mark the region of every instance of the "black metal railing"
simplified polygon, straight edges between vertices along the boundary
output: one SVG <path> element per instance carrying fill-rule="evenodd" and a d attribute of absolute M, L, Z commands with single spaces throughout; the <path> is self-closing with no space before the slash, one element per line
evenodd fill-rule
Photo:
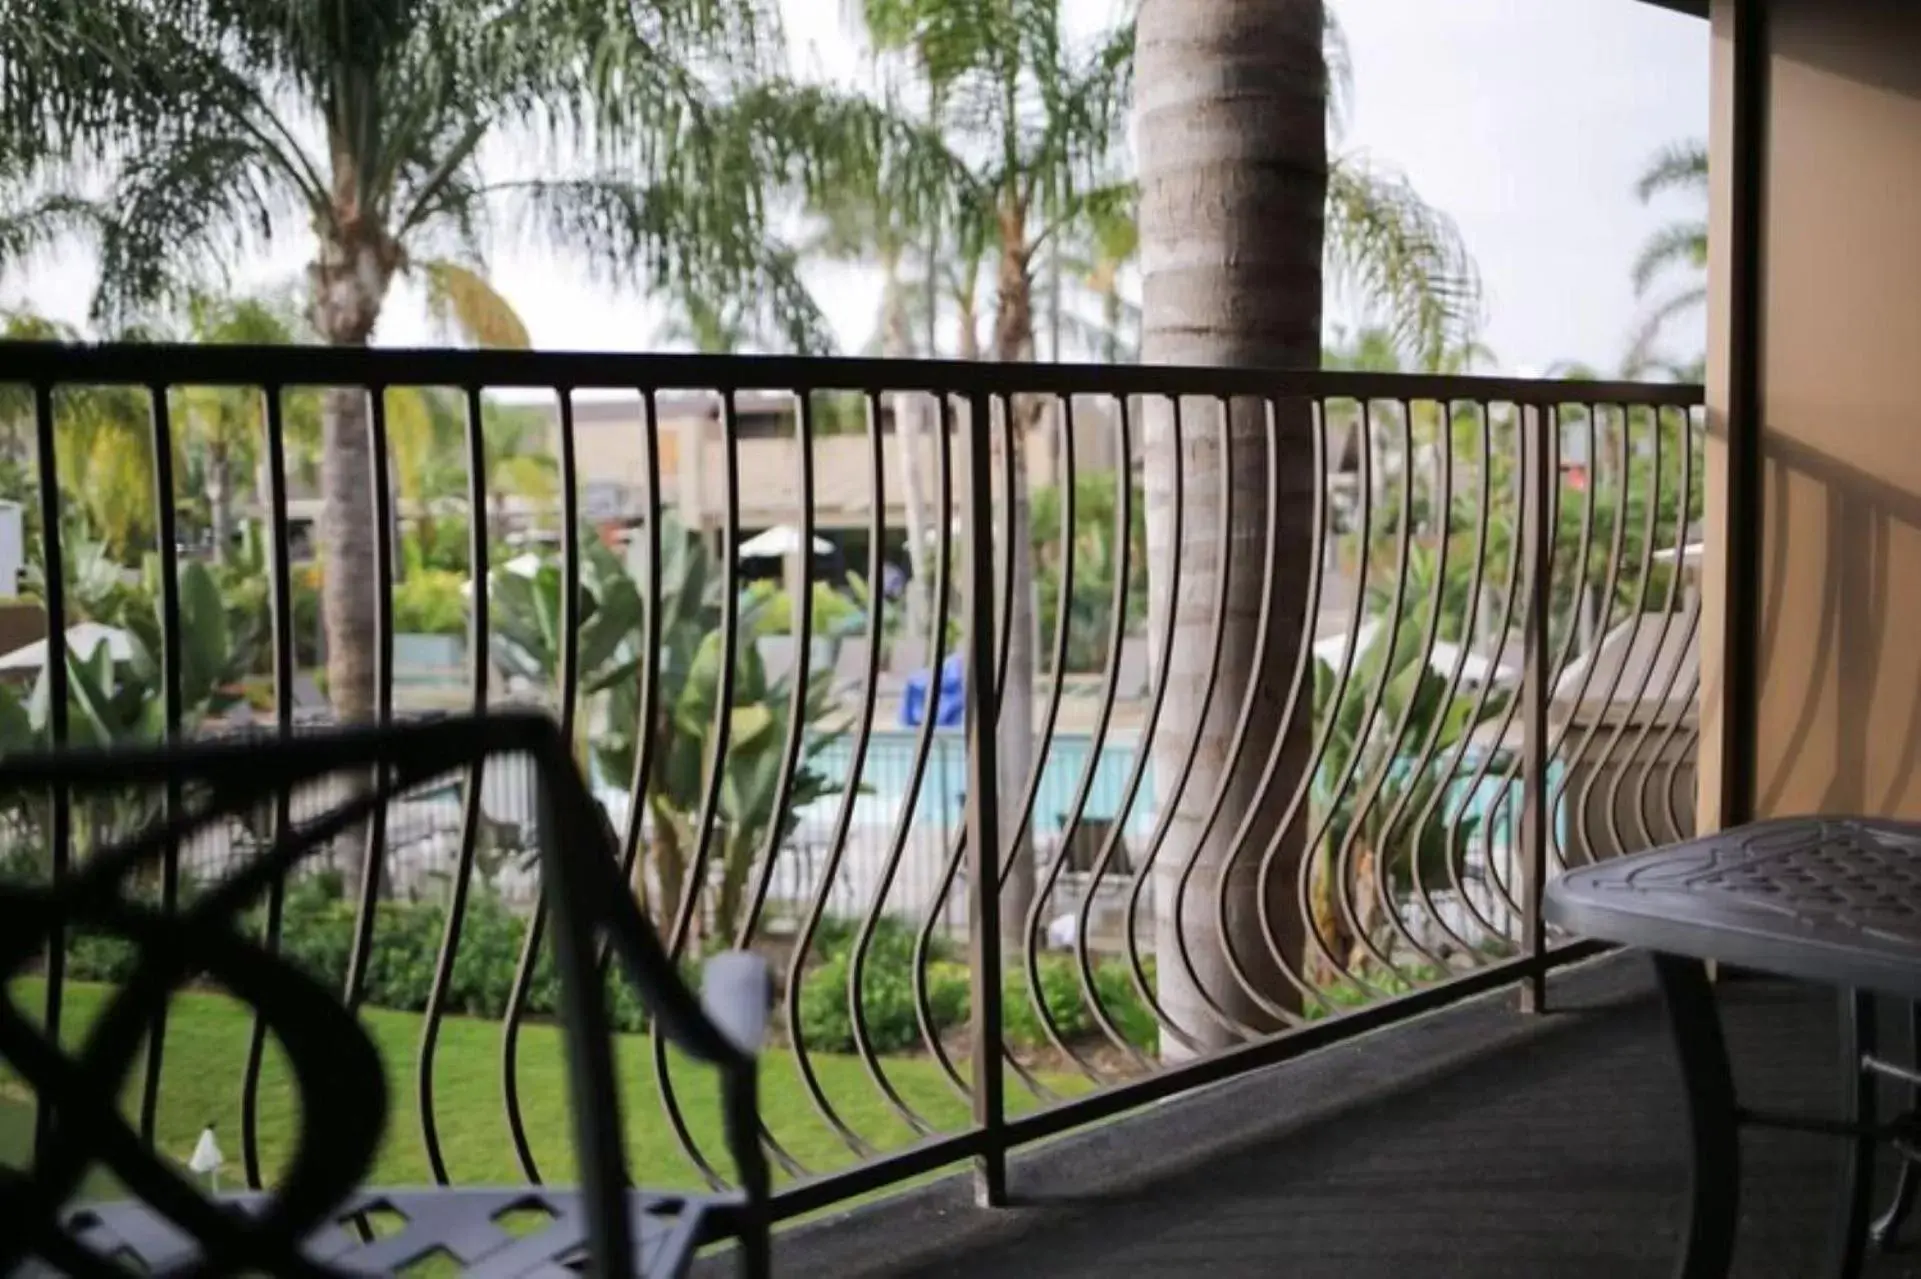
<path fill-rule="evenodd" d="M 0 687 L 8 745 L 171 739 L 231 731 L 245 693 L 254 731 L 290 735 L 316 695 L 313 596 L 361 589 L 374 602 L 371 628 L 330 639 L 370 650 L 376 718 L 533 700 L 556 714 L 614 829 L 623 871 L 677 957 L 737 944 L 778 956 L 783 1045 L 761 1067 L 778 1214 L 792 1217 L 971 1157 L 996 1201 L 1009 1149 L 1504 984 L 1532 991 L 1576 950 L 1543 930 L 1539 893 L 1553 871 L 1691 833 L 1699 604 L 1690 583 L 1703 476 L 1699 388 L 1412 376 L 531 353 L 0 345 L 0 441 L 48 634 L 123 617 L 136 649 L 129 663 L 50 662 L 39 699 Z M 313 876 L 302 911 L 260 925 L 329 976 L 412 1057 L 391 1063 L 420 1131 L 387 1155 L 426 1181 L 556 1176 L 539 1117 L 549 1001 L 532 804 L 519 808 L 509 759 L 419 787 L 376 813 L 364 853 Z M 366 393 L 372 550 L 365 564 L 293 562 L 304 432 L 322 387 Z M 639 1020 L 618 1059 L 631 1087 L 657 1092 L 671 1140 L 637 1134 L 636 1176 L 664 1184 L 719 1183 L 711 1100 Z M 61 794 L 12 797 L 6 817 L 12 873 L 63 878 L 111 828 L 164 814 L 166 795 L 101 815 Z M 146 513 L 111 531 L 75 525 L 89 442 L 117 428 L 105 389 L 138 402 Z M 229 1065 L 248 1182 L 272 1177 L 271 1075 L 257 1036 Z M 246 396 L 244 439 L 221 438 L 224 492 L 252 467 L 258 493 L 212 515 L 195 391 Z M 458 578 L 461 678 L 397 667 L 397 642 Z M 209 1094 L 173 1084 L 160 1022 L 137 1106 L 143 1137 L 165 1146 Z M 52 944 L 35 993 L 55 1034 L 91 979 L 112 978 L 90 938 Z M 152 891 L 171 909 L 224 854 L 219 845 L 171 857 Z M 259 527 L 258 570 L 221 568 L 197 528 Z M 792 404 L 783 435 L 739 431 L 739 398 L 771 392 Z M 828 483 L 861 499 L 863 527 L 829 528 L 818 494 Z M 122 590 L 72 580 L 77 535 Z M 423 438 L 459 482 L 422 489 Z M 777 515 L 772 568 L 740 552 Z M 209 656 L 199 620 L 216 611 L 230 652 Z M 529 390 L 543 397 L 544 445 L 526 432 Z M 591 527 L 580 496 L 621 494 Z M 896 526 L 910 509 L 922 526 L 917 555 Z M 467 1104 L 490 1091 L 498 1121 Z"/>

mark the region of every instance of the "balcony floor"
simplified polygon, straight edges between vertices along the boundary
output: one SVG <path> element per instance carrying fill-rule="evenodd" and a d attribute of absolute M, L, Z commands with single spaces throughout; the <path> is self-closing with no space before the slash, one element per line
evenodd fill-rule
<path fill-rule="evenodd" d="M 1272 1276 L 1612 1279 L 1669 1273 L 1685 1174 L 1680 1088 L 1644 963 L 1631 956 L 1606 960 L 1558 987 L 1556 1016 L 1523 1019 L 1511 1013 L 1511 995 L 1426 1019 L 1439 1029 L 1398 1028 L 1320 1055 L 1350 1054 L 1348 1064 L 1305 1061 L 1105 1126 L 1078 1155 L 1063 1145 L 1045 1179 L 1018 1176 L 1024 1206 L 987 1213 L 953 1202 L 874 1213 L 852 1239 L 829 1226 L 812 1247 L 803 1228 L 781 1273 L 940 1276 Z M 1737 1275 L 1784 1279 L 1821 1275 L 1838 1145 L 1822 1138 L 1758 1131 L 1744 1137 L 1745 1191 Z M 1769 983 L 1736 980 L 1721 987 L 1744 1103 L 1831 1113 L 1837 1051 L 1832 999 L 1825 994 Z M 1219 1128 L 1257 1129 L 1256 1134 L 1178 1155 L 1185 1169 L 1125 1185 L 1089 1188 L 1129 1158 L 1131 1126 L 1157 1125 L 1158 1135 L 1135 1134 L 1132 1159 L 1182 1145 L 1181 1126 Z M 1303 1122 L 1271 1120 L 1258 1109 L 1263 1087 L 1274 1110 L 1311 1104 L 1317 1076 L 1330 1091 L 1349 1086 L 1355 1073 L 1373 1074 L 1370 1093 Z M 1872 1260 L 1871 1276 L 1921 1276 L 1921 1220 L 1915 1221 L 1910 1252 Z"/>

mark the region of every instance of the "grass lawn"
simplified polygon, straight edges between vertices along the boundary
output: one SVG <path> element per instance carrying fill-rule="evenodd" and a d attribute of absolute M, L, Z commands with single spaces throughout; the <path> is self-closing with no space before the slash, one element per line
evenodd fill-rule
<path fill-rule="evenodd" d="M 238 1186 L 242 1169 L 240 1131 L 241 1084 L 252 1021 L 251 1010 L 222 994 L 189 992 L 174 998 L 166 1041 L 156 1135 L 158 1148 L 184 1162 L 203 1126 L 214 1123 L 230 1171 L 221 1184 Z M 448 1173 L 457 1184 L 519 1183 L 526 1180 L 513 1154 L 502 1093 L 502 1030 L 499 1022 L 450 1017 L 442 1021 L 434 1072 L 434 1110 Z M 369 1184 L 406 1185 L 432 1181 L 421 1133 L 417 1083 L 422 1015 L 368 1008 L 361 1017 L 387 1065 L 389 1128 Z M 705 1184 L 681 1151 L 661 1104 L 652 1045 L 645 1035 L 622 1035 L 616 1053 L 626 1087 L 622 1112 L 634 1174 L 644 1185 L 694 1188 Z M 574 1179 L 562 1044 L 555 1026 L 526 1025 L 520 1040 L 518 1078 L 523 1118 L 543 1180 L 561 1185 Z M 857 1160 L 816 1111 L 788 1048 L 775 1048 L 763 1059 L 760 1106 L 773 1136 L 813 1174 L 845 1167 Z M 824 1091 L 845 1123 L 881 1151 L 911 1143 L 914 1134 L 876 1087 L 857 1056 L 815 1055 L 812 1060 Z M 934 1061 L 918 1058 L 888 1058 L 881 1065 L 901 1098 L 941 1131 L 964 1129 L 969 1109 Z M 263 1169 L 271 1180 L 290 1156 L 298 1110 L 285 1060 L 270 1039 L 260 1090 L 259 1123 Z M 706 1156 L 729 1176 L 733 1170 L 721 1143 L 714 1073 L 671 1053 L 669 1075 L 689 1128 Z M 32 1142 L 33 1101 L 16 1078 L 0 1072 L 0 1165 L 21 1165 Z M 102 985 L 69 983 L 62 1039 L 76 1043 L 111 991 Z M 42 1007 L 45 989 L 38 979 L 16 982 L 13 996 L 22 1010 Z M 1030 1109 L 1039 1104 L 1011 1074 L 1006 1088 L 1010 1111 Z M 1083 1078 L 1047 1074 L 1042 1082 L 1064 1096 L 1087 1090 Z M 123 1103 L 127 1115 L 136 1116 L 142 1071 L 136 1067 Z"/>

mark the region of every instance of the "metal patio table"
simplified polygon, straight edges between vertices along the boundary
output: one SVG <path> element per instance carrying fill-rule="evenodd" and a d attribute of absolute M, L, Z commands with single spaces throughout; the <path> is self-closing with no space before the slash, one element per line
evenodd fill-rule
<path fill-rule="evenodd" d="M 1718 1279 L 1729 1272 L 1736 1234 L 1740 1186 L 1739 1131 L 1745 1125 L 1833 1135 L 1849 1145 L 1838 1195 L 1833 1273 L 1848 1279 L 1860 1274 L 1869 1241 L 1891 1243 L 1915 1202 L 1921 1145 L 1921 1073 L 1880 1055 L 1876 995 L 1905 1001 L 1911 1023 L 1921 1028 L 1921 824 L 1846 817 L 1771 820 L 1570 871 L 1548 886 L 1544 910 L 1548 922 L 1573 934 L 1651 951 L 1685 1082 L 1691 1140 L 1691 1186 L 1686 1236 L 1674 1273 L 1682 1279 Z M 1739 1104 L 1707 967 L 1709 961 L 1836 988 L 1841 994 L 1841 1061 L 1846 1113 L 1836 1118 L 1806 1118 L 1758 1111 Z M 1903 1155 L 1892 1204 L 1878 1220 L 1871 1220 L 1876 1150 L 1885 1143 Z M 1885 1077 L 1909 1086 L 1909 1110 L 1884 1118 L 1878 1113 L 1877 1083 Z"/>
<path fill-rule="evenodd" d="M 289 737 L 132 750 L 64 752 L 0 760 L 0 794 L 50 796 L 52 813 L 90 793 L 139 791 L 163 799 L 151 826 L 71 864 L 65 838 L 53 837 L 52 873 L 44 882 L 0 882 L 0 993 L 78 926 L 123 938 L 137 948 L 134 973 L 113 989 L 77 1050 L 42 1035 L 38 1019 L 0 994 L 0 1059 L 34 1092 L 42 1120 L 30 1166 L 0 1171 L 0 1275 L 165 1273 L 388 1274 L 431 1258 L 486 1276 L 682 1276 L 702 1245 L 733 1238 L 742 1274 L 768 1274 L 768 1172 L 757 1100 L 755 1039 L 772 993 L 757 959 L 732 955 L 722 996 L 695 997 L 628 889 L 615 841 L 552 719 L 518 712 Z M 542 787 L 538 844 L 546 935 L 556 968 L 578 1187 L 371 1187 L 364 1183 L 391 1117 L 387 1082 L 376 1047 L 341 992 L 321 984 L 240 924 L 246 910 L 281 893 L 299 861 L 367 833 L 384 801 L 452 772 L 476 787 L 490 757 L 531 756 Z M 293 1157 L 278 1184 L 265 1191 L 210 1195 L 139 1137 L 116 1102 L 170 993 L 203 974 L 253 1010 L 286 1052 L 301 1117 Z M 715 1070 L 736 1186 L 699 1195 L 635 1188 L 627 1166 L 605 977 L 610 967 L 638 991 L 657 1036 Z M 265 820 L 272 832 L 265 850 L 205 890 L 167 905 L 138 890 L 196 828 L 231 819 Z M 322 814 L 292 819 L 289 794 L 342 771 L 364 778 L 355 797 Z M 85 1176 L 104 1166 L 137 1198 L 102 1205 L 76 1202 Z M 531 1234 L 510 1229 L 508 1216 L 540 1221 Z"/>

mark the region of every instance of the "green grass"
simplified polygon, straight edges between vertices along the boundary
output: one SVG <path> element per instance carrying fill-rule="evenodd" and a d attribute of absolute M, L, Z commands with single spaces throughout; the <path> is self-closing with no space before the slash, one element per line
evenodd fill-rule
<path fill-rule="evenodd" d="M 240 1103 L 252 1014 L 244 1005 L 219 993 L 188 992 L 174 998 L 169 1019 L 156 1124 L 156 1144 L 162 1152 L 184 1162 L 203 1126 L 214 1123 L 230 1171 L 222 1186 L 238 1185 L 241 1172 Z M 434 1112 L 448 1173 L 456 1184 L 520 1183 L 526 1179 L 513 1154 L 502 1090 L 502 1029 L 499 1022 L 450 1017 L 442 1022 L 434 1069 Z M 368 1184 L 407 1185 L 432 1181 L 421 1133 L 417 1086 L 422 1015 L 368 1008 L 361 1017 L 385 1064 L 389 1093 L 389 1125 Z M 705 1184 L 679 1145 L 662 1108 L 651 1041 L 641 1034 L 617 1037 L 617 1060 L 624 1086 L 621 1110 L 634 1174 L 643 1185 L 692 1189 Z M 528 1138 L 544 1180 L 562 1185 L 574 1179 L 564 1055 L 557 1027 L 527 1024 L 521 1034 L 517 1079 Z M 768 1051 L 761 1070 L 761 1114 L 774 1137 L 813 1174 L 836 1170 L 857 1160 L 819 1115 L 787 1048 Z M 856 1056 L 819 1055 L 812 1058 L 823 1091 L 845 1124 L 882 1151 L 911 1143 L 913 1131 L 883 1097 Z M 272 1181 L 290 1156 L 298 1111 L 285 1059 L 270 1039 L 258 1098 L 262 1171 Z M 968 1108 L 933 1060 L 887 1057 L 882 1068 L 903 1100 L 940 1131 L 961 1131 L 968 1123 Z M 669 1052 L 669 1077 L 689 1129 L 703 1153 L 725 1174 L 734 1171 L 721 1142 L 715 1072 Z M 33 1103 L 16 1076 L 0 1072 L 0 1165 L 21 1165 L 31 1145 Z M 67 987 L 62 1039 L 75 1045 L 112 992 L 105 986 L 74 982 Z M 45 987 L 36 978 L 14 984 L 14 1001 L 24 1010 L 42 1007 Z M 1049 1074 L 1042 1081 L 1062 1096 L 1087 1091 L 1085 1079 Z M 1016 1113 L 1039 1104 L 1011 1076 L 1006 1095 Z M 124 1113 L 137 1116 L 141 1071 L 137 1066 L 123 1101 Z"/>

